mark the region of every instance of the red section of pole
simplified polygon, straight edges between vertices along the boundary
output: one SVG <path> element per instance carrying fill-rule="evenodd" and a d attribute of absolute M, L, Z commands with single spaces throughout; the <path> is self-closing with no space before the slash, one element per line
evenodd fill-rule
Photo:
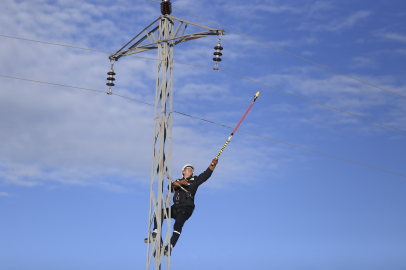
<path fill-rule="evenodd" d="M 260 92 L 258 91 L 254 97 L 254 99 L 252 103 L 249 107 L 240 121 L 229 137 L 226 141 L 226 142 L 221 149 L 216 158 L 217 159 L 221 154 L 224 149 L 227 145 L 231 139 L 234 133 L 237 129 L 241 123 L 242 122 L 256 100 L 259 95 Z M 214 163 L 212 163 L 212 166 L 214 166 Z"/>
<path fill-rule="evenodd" d="M 251 108 L 253 104 L 253 102 L 249 107 L 240 121 L 236 127 L 233 131 L 232 134 L 235 132 L 245 117 Z"/>

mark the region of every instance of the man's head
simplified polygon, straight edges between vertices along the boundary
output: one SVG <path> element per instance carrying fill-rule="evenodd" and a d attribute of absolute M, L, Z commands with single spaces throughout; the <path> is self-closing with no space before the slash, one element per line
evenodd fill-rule
<path fill-rule="evenodd" d="M 194 172 L 194 167 L 190 164 L 185 165 L 182 169 L 182 175 L 184 178 L 188 178 L 192 176 Z"/>

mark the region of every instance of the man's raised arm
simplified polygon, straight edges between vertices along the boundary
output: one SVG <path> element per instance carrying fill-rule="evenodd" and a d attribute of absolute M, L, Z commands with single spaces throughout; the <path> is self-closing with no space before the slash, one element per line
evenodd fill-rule
<path fill-rule="evenodd" d="M 218 162 L 218 159 L 214 158 L 216 159 L 213 159 L 208 168 L 202 173 L 197 177 L 197 184 L 200 185 L 206 181 L 212 175 L 213 171 L 215 168 Z"/>

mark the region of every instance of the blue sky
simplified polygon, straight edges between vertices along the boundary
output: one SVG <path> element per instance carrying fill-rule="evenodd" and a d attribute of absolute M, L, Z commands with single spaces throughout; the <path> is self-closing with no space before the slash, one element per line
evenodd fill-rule
<path fill-rule="evenodd" d="M 145 267 L 146 247 L 143 241 L 147 233 L 153 123 L 153 107 L 105 94 L 0 77 L 1 84 L 0 99 L 0 269 L 139 269 Z M 238 131 L 223 153 L 214 174 L 197 192 L 195 213 L 187 222 L 172 257 L 172 269 L 248 269 L 366 269 L 406 269 L 406 181 L 404 177 L 318 154 Z M 171 1 L 177 7 L 294 54 L 406 97 L 406 3 L 402 1 L 199 1 Z M 219 71 L 174 64 L 174 110 L 230 126 L 236 125 L 257 91 L 261 91 L 260 97 L 240 127 L 245 131 L 405 175 L 405 133 L 327 108 Z M 406 131 L 406 99 L 356 81 L 238 35 L 227 30 L 221 42 L 224 49 L 220 68 L 280 89 Z M 0 19 L 2 35 L 115 52 L 159 15 L 159 4 L 146 1 L 27 1 L 3 0 Z M 0 75 L 95 89 L 106 91 L 106 73 L 110 67 L 107 54 L 13 39 L 0 36 Z M 194 164 L 197 173 L 204 171 L 223 145 L 232 130 L 180 115 L 174 115 L 172 172 L 175 179 L 185 163 Z M 156 64 L 153 60 L 125 58 L 116 63 L 116 93 L 154 104 Z M 211 66 L 216 37 L 208 37 L 178 45 L 175 49 L 174 61 Z M 174 9 L 174 16 L 216 28 L 208 23 Z M 156 51 L 140 55 L 156 59 Z"/>

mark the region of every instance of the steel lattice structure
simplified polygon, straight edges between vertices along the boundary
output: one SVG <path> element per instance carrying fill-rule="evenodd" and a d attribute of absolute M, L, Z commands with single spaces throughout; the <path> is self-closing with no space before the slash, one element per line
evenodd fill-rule
<path fill-rule="evenodd" d="M 108 79 L 110 88 L 109 93 L 111 93 L 115 74 L 113 68 L 114 63 L 120 58 L 145 51 L 156 49 L 158 57 L 156 77 L 155 106 L 154 126 L 152 160 L 148 228 L 148 237 L 146 267 L 147 270 L 149 269 L 152 261 L 154 259 L 155 269 L 161 269 L 161 262 L 163 257 L 165 257 L 165 263 L 168 269 L 170 269 L 170 256 L 164 256 L 164 248 L 168 243 L 170 247 L 171 227 L 171 218 L 170 213 L 171 203 L 170 180 L 164 177 L 167 174 L 171 175 L 172 137 L 172 109 L 173 87 L 173 62 L 174 46 L 180 43 L 212 35 L 225 35 L 224 30 L 214 29 L 171 16 L 163 11 L 164 15 L 155 20 L 132 39 L 117 52 L 108 56 L 112 64 Z M 156 241 L 152 241 L 150 231 L 155 216 L 159 222 L 163 214 L 166 220 L 161 229 L 161 223 L 157 222 L 158 226 Z M 188 34 L 185 33 L 188 25 L 192 25 L 198 27 L 203 28 L 204 31 Z M 169 207 L 169 214 L 161 210 Z M 135 41 L 142 33 L 146 34 L 143 37 Z M 167 4 L 168 0 L 161 2 Z"/>

